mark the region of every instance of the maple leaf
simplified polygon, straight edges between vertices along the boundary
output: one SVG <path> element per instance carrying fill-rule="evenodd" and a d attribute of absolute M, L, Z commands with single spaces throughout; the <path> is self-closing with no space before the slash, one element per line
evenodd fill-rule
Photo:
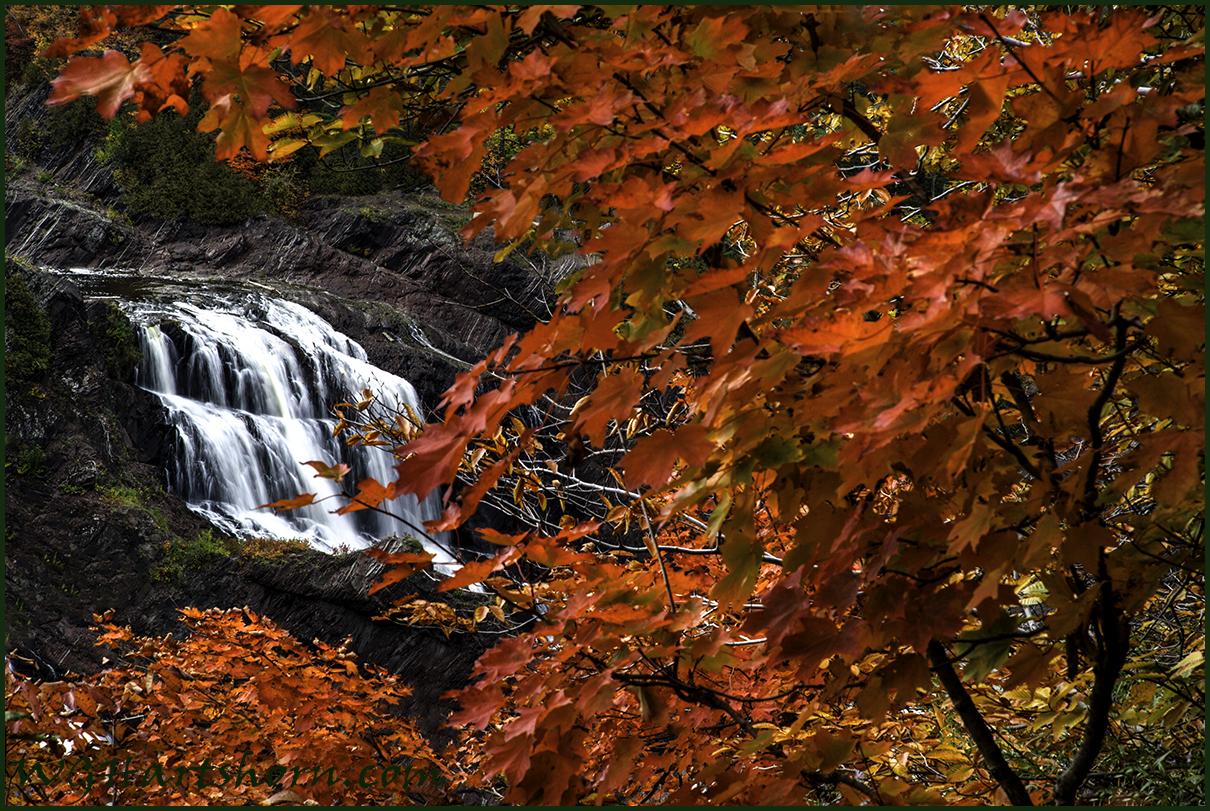
<path fill-rule="evenodd" d="M 569 432 L 586 434 L 590 440 L 599 444 L 603 440 L 608 421 L 624 419 L 642 396 L 643 376 L 634 368 L 622 368 L 615 374 L 600 378 L 590 400 L 585 400 L 572 411 L 573 425 Z"/>
<path fill-rule="evenodd" d="M 396 498 L 399 494 L 393 484 L 384 486 L 375 479 L 368 478 L 359 480 L 357 484 L 358 491 L 356 496 L 347 504 L 336 510 L 337 515 L 341 515 L 378 506 L 382 501 Z"/>
<path fill-rule="evenodd" d="M 257 506 L 257 509 L 271 508 L 275 510 L 275 513 L 285 510 L 294 509 L 309 505 L 314 502 L 316 494 L 307 493 L 291 499 L 284 499 L 271 503 Z"/>
<path fill-rule="evenodd" d="M 347 55 L 357 56 L 367 50 L 368 42 L 365 36 L 347 21 L 343 15 L 337 14 L 322 6 L 310 6 L 306 15 L 302 17 L 292 33 L 289 42 L 292 63 L 297 64 L 309 56 L 315 67 L 328 76 L 334 76 L 345 66 Z"/>
<path fill-rule="evenodd" d="M 748 32 L 747 26 L 739 20 L 719 17 L 706 17 L 691 31 L 686 36 L 686 42 L 693 53 L 707 59 L 716 60 L 732 44 L 743 40 Z"/>
<path fill-rule="evenodd" d="M 960 129 L 955 150 L 961 153 L 969 152 L 1000 115 L 1011 76 L 1009 71 L 1001 67 L 998 55 L 990 51 L 977 59 L 970 72 L 978 76 L 978 80 L 968 86 L 967 121 Z"/>
<path fill-rule="evenodd" d="M 275 5 L 250 5 L 238 5 L 232 10 L 243 19 L 254 20 L 264 26 L 271 28 L 279 27 L 292 19 L 304 6 L 287 4 Z"/>
<path fill-rule="evenodd" d="M 342 108 L 341 115 L 344 131 L 350 129 L 358 125 L 364 118 L 369 117 L 375 132 L 383 133 L 399 125 L 402 100 L 398 93 L 389 87 L 379 86 L 371 89 L 367 95 L 361 98 L 354 104 Z"/>
<path fill-rule="evenodd" d="M 382 549 L 373 548 L 365 550 L 365 554 L 375 558 L 384 564 L 391 566 L 369 589 L 369 594 L 373 594 L 393 584 L 409 577 L 416 572 L 430 568 L 434 555 L 430 553 L 391 553 Z"/>
<path fill-rule="evenodd" d="M 129 28 L 143 25 L 162 18 L 176 7 L 171 5 L 156 5 L 134 6 L 125 5 L 112 7 L 115 17 L 114 26 L 120 28 Z"/>
<path fill-rule="evenodd" d="M 107 120 L 112 119 L 123 102 L 134 97 L 139 80 L 148 74 L 137 63 L 133 66 L 121 52 L 108 50 L 99 58 L 75 57 L 52 83 L 53 90 L 47 104 L 63 104 L 74 100 L 84 94 L 97 96 L 97 113 Z"/>
<path fill-rule="evenodd" d="M 322 477 L 338 481 L 352 469 L 349 466 L 344 464 L 338 464 L 334 466 L 330 466 L 321 461 L 310 461 L 303 464 L 313 467 L 317 472 L 316 477 Z"/>
<path fill-rule="evenodd" d="M 486 153 L 484 130 L 465 120 L 458 129 L 451 133 L 433 136 L 413 151 L 419 166 L 436 178 L 443 195 L 447 200 L 461 202 L 466 196 L 470 186 L 471 177 Z"/>
<path fill-rule="evenodd" d="M 557 19 L 567 19 L 573 16 L 579 9 L 580 5 L 548 5 L 537 4 L 526 6 L 517 19 L 516 27 L 529 36 L 542 20 L 543 16 L 550 15 Z"/>
<path fill-rule="evenodd" d="M 492 558 L 482 561 L 473 561 L 465 564 L 449 578 L 442 581 L 438 584 L 438 591 L 447 591 L 457 588 L 463 588 L 470 585 L 481 582 L 494 572 L 499 570 L 520 557 L 520 551 L 515 547 L 507 547 Z"/>
<path fill-rule="evenodd" d="M 231 11 L 220 8 L 191 30 L 189 34 L 180 40 L 179 46 L 192 57 L 205 59 L 212 63 L 238 63 L 241 51 L 241 20 Z"/>
<path fill-rule="evenodd" d="M 270 138 L 264 131 L 263 117 L 274 101 L 289 109 L 294 109 L 297 103 L 288 88 L 273 70 L 252 65 L 244 69 L 229 63 L 213 63 L 203 79 L 203 91 L 212 107 L 198 124 L 198 130 L 204 132 L 220 129 L 216 145 L 216 159 L 231 159 L 243 148 L 247 148 L 258 161 L 268 161 Z"/>

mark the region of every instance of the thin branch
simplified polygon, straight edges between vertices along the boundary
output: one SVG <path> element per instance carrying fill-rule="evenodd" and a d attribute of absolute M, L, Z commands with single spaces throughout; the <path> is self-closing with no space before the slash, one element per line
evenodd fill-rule
<path fill-rule="evenodd" d="M 1110 355 L 1099 357 L 1075 356 L 1061 356 L 1027 350 L 1017 347 L 998 353 L 986 359 L 989 361 L 1008 355 L 1017 355 L 1031 360 L 1067 364 L 1081 363 L 1086 364 L 1097 364 L 1117 362 L 1124 359 L 1148 342 L 1148 336 L 1141 336 L 1129 345 L 1123 346 L 1117 351 Z"/>
<path fill-rule="evenodd" d="M 1102 747 L 1114 704 L 1113 691 L 1121 671 L 1126 661 L 1129 647 L 1129 622 L 1122 614 L 1112 582 L 1108 574 L 1107 557 L 1103 548 L 1099 551 L 1098 568 L 1099 585 L 1097 625 L 1101 639 L 1093 669 L 1095 680 L 1089 701 L 1088 714 L 1079 746 L 1071 761 L 1058 777 L 1054 791 L 1054 802 L 1058 805 L 1074 805 L 1077 792 L 1087 777 Z"/>
<path fill-rule="evenodd" d="M 928 646 L 927 653 L 932 670 L 936 673 L 968 733 L 974 741 L 990 772 L 1004 790 L 1010 802 L 1015 805 L 1032 806 L 1033 802 L 1020 777 L 1007 761 L 995 739 L 995 735 L 986 722 L 963 685 L 959 676 L 950 662 L 944 646 L 937 640 L 931 640 Z"/>
<path fill-rule="evenodd" d="M 834 770 L 827 773 L 803 769 L 800 773 L 810 782 L 817 785 L 822 784 L 842 784 L 854 789 L 868 797 L 878 805 L 885 804 L 876 788 L 870 786 L 853 776 L 839 770 Z"/>
<path fill-rule="evenodd" d="M 1020 58 L 1016 51 L 1016 46 L 1024 44 L 1016 40 L 1012 40 L 1000 34 L 991 20 L 986 13 L 980 13 L 979 17 L 989 27 L 996 38 L 1009 52 L 1017 62 L 1043 91 L 1047 93 L 1055 102 L 1062 105 L 1062 101 L 1054 94 L 1032 70 L 1027 63 Z"/>
<path fill-rule="evenodd" d="M 982 426 L 985 435 L 1004 450 L 1012 454 L 1024 470 L 1035 479 L 1042 479 L 1040 470 L 1030 461 L 1016 444 L 997 434 L 987 426 Z"/>
<path fill-rule="evenodd" d="M 675 599 L 669 578 L 666 566 L 658 546 L 655 541 L 655 537 L 647 511 L 645 502 L 641 499 L 639 502 L 643 515 L 645 526 L 650 544 L 650 548 L 657 560 L 662 574 L 669 605 L 669 614 L 675 614 L 677 609 Z"/>
<path fill-rule="evenodd" d="M 1115 343 L 1116 359 L 1103 380 L 1101 390 L 1088 411 L 1087 418 L 1090 434 L 1089 444 L 1093 452 L 1084 486 L 1082 510 L 1085 517 L 1094 515 L 1097 497 L 1096 480 L 1104 455 L 1104 440 L 1100 425 L 1102 412 L 1113 393 L 1124 368 L 1127 355 L 1126 341 L 1129 325 L 1115 313 L 1116 338 Z"/>

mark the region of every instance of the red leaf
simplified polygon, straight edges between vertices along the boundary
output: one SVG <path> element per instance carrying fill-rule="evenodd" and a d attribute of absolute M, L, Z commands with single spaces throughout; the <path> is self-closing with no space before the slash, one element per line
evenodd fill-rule
<path fill-rule="evenodd" d="M 206 20 L 195 26 L 188 35 L 179 41 L 178 45 L 191 56 L 204 58 L 213 62 L 238 63 L 241 49 L 241 21 L 233 12 L 219 8 Z"/>
<path fill-rule="evenodd" d="M 204 74 L 203 93 L 211 104 L 211 109 L 198 125 L 198 131 L 207 132 L 219 129 L 220 133 L 216 143 L 216 158 L 223 161 L 232 158 L 245 146 L 258 161 L 267 162 L 270 139 L 264 131 L 263 117 L 275 100 L 289 110 L 297 106 L 293 96 L 275 71 L 265 67 L 250 65 L 244 67 L 230 62 L 212 62 L 210 69 Z"/>
<path fill-rule="evenodd" d="M 261 33 L 270 33 L 278 31 L 293 20 L 295 15 L 304 7 L 300 5 L 263 5 L 259 6 L 237 6 L 234 10 L 236 14 L 245 19 L 258 20 L 263 26 Z"/>
<path fill-rule="evenodd" d="M 573 16 L 580 7 L 579 5 L 530 5 L 525 7 L 518 18 L 516 26 L 526 34 L 530 36 L 544 15 L 550 14 L 559 19 L 567 19 Z"/>
<path fill-rule="evenodd" d="M 320 461 L 308 461 L 303 464 L 311 466 L 317 470 L 316 478 L 322 477 L 338 481 L 352 469 L 349 466 L 344 464 L 338 464 L 334 466 L 329 466 L 325 463 Z"/>
<path fill-rule="evenodd" d="M 437 590 L 443 592 L 481 582 L 490 574 L 501 569 L 521 556 L 518 547 L 508 547 L 491 559 L 480 561 L 475 561 L 465 564 L 451 577 L 438 584 Z"/>
<path fill-rule="evenodd" d="M 271 508 L 275 509 L 275 514 L 285 510 L 294 509 L 312 504 L 316 496 L 314 493 L 306 493 L 291 499 L 284 499 L 271 503 L 257 506 L 257 509 L 267 508 Z"/>
<path fill-rule="evenodd" d="M 485 675 L 487 683 L 493 683 L 514 674 L 533 658 L 535 650 L 532 640 L 524 637 L 503 640 L 481 656 L 476 664 L 476 670 Z"/>
<path fill-rule="evenodd" d="M 393 567 L 384 573 L 380 580 L 370 587 L 368 594 L 373 594 L 422 570 L 429 568 L 434 557 L 432 553 L 391 553 L 381 549 L 367 549 L 364 553 L 375 558 L 382 563 Z"/>
<path fill-rule="evenodd" d="M 695 423 L 681 426 L 674 434 L 660 428 L 648 436 L 637 439 L 634 448 L 626 455 L 623 462 L 626 486 L 636 488 L 646 485 L 658 488 L 668 483 L 675 463 L 678 458 L 698 468 L 705 464 L 713 447 L 708 438 L 709 429 L 704 425 Z"/>
<path fill-rule="evenodd" d="M 346 56 L 358 57 L 368 49 L 369 43 L 366 37 L 337 10 L 318 5 L 309 6 L 309 11 L 294 30 L 290 42 L 291 62 L 296 65 L 308 56 L 312 57 L 313 65 L 328 76 L 332 76 L 345 67 Z"/>
<path fill-rule="evenodd" d="M 643 376 L 634 368 L 624 368 L 616 374 L 600 378 L 596 389 L 578 412 L 573 410 L 573 425 L 568 431 L 569 435 L 587 434 L 590 440 L 598 444 L 603 442 L 608 422 L 612 419 L 621 420 L 629 414 L 642 395 Z"/>
<path fill-rule="evenodd" d="M 1092 311 L 1093 305 L 1087 294 L 1082 291 L 1073 288 L 1065 292 L 1066 302 L 1070 310 L 1085 327 L 1100 340 L 1107 344 L 1112 344 L 1114 339 L 1113 334 L 1096 316 Z"/>
<path fill-rule="evenodd" d="M 341 515 L 356 511 L 378 506 L 382 501 L 396 498 L 399 494 L 393 486 L 384 486 L 371 477 L 357 481 L 358 492 L 354 500 L 335 511 L 337 515 Z"/>
<path fill-rule="evenodd" d="M 432 136 L 413 153 L 421 169 L 433 177 L 446 200 L 460 203 L 465 199 L 473 173 L 479 169 L 483 157 L 486 153 L 486 135 L 493 127 L 489 124 L 479 124 L 477 119 L 485 119 L 486 115 L 477 115 L 464 120 L 458 129 L 450 133 Z"/>
<path fill-rule="evenodd" d="M 220 161 L 234 157 L 241 147 L 246 147 L 258 161 L 268 161 L 269 138 L 263 131 L 263 117 L 274 101 L 289 110 L 297 106 L 292 94 L 277 72 L 268 67 L 256 63 L 257 52 L 251 49 L 244 51 L 242 47 L 240 18 L 227 10 L 218 9 L 179 43 L 185 51 L 198 59 L 196 64 L 203 76 L 203 94 L 212 108 L 198 125 L 198 130 L 204 132 L 221 130 L 216 146 L 216 156 Z"/>
<path fill-rule="evenodd" d="M 182 116 L 188 113 L 188 105 L 185 99 L 189 94 L 189 83 L 186 72 L 187 60 L 182 54 L 176 53 L 165 55 L 158 46 L 147 42 L 141 44 L 141 57 L 134 65 L 139 72 L 135 98 L 141 109 L 136 120 L 140 123 L 149 120 L 153 114 L 172 106 Z"/>
<path fill-rule="evenodd" d="M 963 156 L 961 168 L 954 173 L 955 177 L 973 178 L 983 182 L 994 180 L 1002 182 L 1026 185 L 1032 185 L 1040 179 L 1040 171 L 1026 171 L 1032 157 L 1028 152 L 1017 155 L 1009 142 L 1005 142 L 996 148 L 975 154 Z"/>
<path fill-rule="evenodd" d="M 133 97 L 140 72 L 137 63 L 133 66 L 124 55 L 115 50 L 106 50 L 101 58 L 74 57 L 52 83 L 54 89 L 47 102 L 50 106 L 72 101 L 84 94 L 97 96 L 97 112 L 106 120 L 112 119 L 122 102 Z"/>
<path fill-rule="evenodd" d="M 685 40 L 694 54 L 712 60 L 717 60 L 727 49 L 729 45 L 741 41 L 748 32 L 749 28 L 737 19 L 719 16 L 715 17 L 705 17 L 692 31 L 687 34 Z"/>
<path fill-rule="evenodd" d="M 1010 78 L 1010 71 L 1001 66 L 997 49 L 988 49 L 986 55 L 976 58 L 969 70 L 979 69 L 979 78 L 968 86 L 969 99 L 966 110 L 968 120 L 959 131 L 955 151 L 959 153 L 969 152 L 1000 115 Z"/>
<path fill-rule="evenodd" d="M 394 127 L 399 125 L 403 102 L 398 93 L 386 86 L 379 86 L 371 89 L 368 94 L 352 105 L 347 106 L 341 110 L 344 131 L 357 126 L 362 119 L 368 116 L 375 131 L 381 134 Z"/>
<path fill-rule="evenodd" d="M 171 5 L 121 5 L 113 9 L 116 14 L 116 27 L 121 28 L 136 27 L 157 20 L 166 15 L 176 7 Z"/>
<path fill-rule="evenodd" d="M 692 298 L 689 303 L 699 318 L 687 325 L 683 341 L 687 344 L 707 336 L 711 342 L 712 351 L 716 357 L 724 355 L 730 350 L 740 325 L 754 314 L 749 304 L 740 302 L 734 288 L 730 287 Z"/>
<path fill-rule="evenodd" d="M 489 528 L 483 528 L 477 531 L 481 538 L 496 545 L 503 546 L 514 546 L 530 537 L 530 533 L 526 533 L 521 535 L 507 535 Z"/>
<path fill-rule="evenodd" d="M 441 521 L 426 523 L 426 529 L 433 531 L 446 531 L 459 526 L 464 516 L 469 516 L 475 512 L 480 501 L 521 454 L 522 449 L 527 446 L 537 429 L 528 429 L 521 434 L 515 448 L 480 474 L 479 479 L 461 495 L 461 505 L 453 505 L 444 512 Z"/>

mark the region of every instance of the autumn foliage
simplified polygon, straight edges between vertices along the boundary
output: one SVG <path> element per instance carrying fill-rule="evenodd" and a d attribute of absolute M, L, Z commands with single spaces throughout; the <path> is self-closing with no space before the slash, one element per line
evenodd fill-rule
<path fill-rule="evenodd" d="M 6 669 L 6 801 L 42 805 L 247 805 L 309 799 L 322 803 L 413 804 L 412 792 L 422 799 L 443 798 L 451 775 L 412 724 L 389 711 L 410 689 L 374 668 L 361 666 L 347 648 L 300 644 L 275 624 L 246 609 L 201 611 L 186 608 L 182 613 L 190 634 L 185 640 L 140 638 L 98 616 L 104 632 L 99 640 L 122 651 L 124 662 L 92 679 L 34 684 Z M 406 767 L 433 772 L 406 791 L 403 779 L 383 780 L 384 773 L 397 775 Z"/>
<path fill-rule="evenodd" d="M 108 30 L 154 20 L 185 35 L 165 51 L 148 43 L 135 63 L 116 52 L 73 58 L 56 82 L 51 104 L 93 93 L 106 116 L 129 100 L 145 115 L 183 105 L 190 79 L 199 77 L 220 159 L 246 147 L 258 161 L 357 140 L 369 156 L 392 134 L 406 105 L 450 115 L 412 153 L 449 201 L 463 202 L 495 132 L 527 137 L 494 185 L 475 198 L 467 238 L 491 227 L 502 251 L 580 252 L 596 261 L 564 280 L 553 315 L 458 377 L 430 425 L 386 420 L 364 403 L 346 407 L 350 428 L 399 457 L 395 482 L 360 481 L 341 509 L 389 509 L 391 499 L 460 482 L 432 530 L 458 528 L 485 499 L 512 505 L 524 531 L 484 534 L 500 554 L 467 564 L 445 587 L 487 583 L 517 629 L 479 660 L 480 683 L 461 694 L 462 756 L 507 779 L 509 801 L 536 803 L 1074 802 L 1108 738 L 1161 724 L 1202 736 L 1202 621 L 1150 637 L 1167 605 L 1194 617 L 1204 603 L 1204 29 L 1200 10 L 967 10 L 932 7 L 567 7 L 101 7 L 82 10 L 81 36 L 51 49 L 66 54 L 101 42 Z M 299 103 L 309 94 L 340 100 L 333 114 Z M 426 563 L 413 554 L 388 580 Z"/>

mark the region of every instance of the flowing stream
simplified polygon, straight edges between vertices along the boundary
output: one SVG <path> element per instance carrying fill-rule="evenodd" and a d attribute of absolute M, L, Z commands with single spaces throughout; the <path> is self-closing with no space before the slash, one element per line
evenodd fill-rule
<path fill-rule="evenodd" d="M 333 511 L 348 502 L 342 498 L 322 499 L 340 492 L 340 484 L 316 476 L 308 461 L 350 465 L 345 486 L 367 477 L 385 483 L 395 480 L 394 456 L 386 449 L 347 445 L 332 434 L 338 422 L 331 408 L 337 402 L 358 402 L 363 388 L 372 390 L 384 406 L 401 410 L 406 403 L 421 417 L 424 412 L 413 387 L 405 380 L 370 364 L 362 347 L 303 306 L 237 285 L 191 286 L 186 295 L 127 277 L 126 295 L 114 295 L 139 330 L 143 358 L 136 375 L 136 384 L 158 396 L 167 411 L 174 447 L 167 466 L 168 487 L 219 528 L 234 535 L 305 539 L 320 550 L 359 549 L 391 534 L 416 536 L 443 562 L 449 558 L 422 533 L 421 522 L 440 515 L 436 495 L 420 503 L 408 495 L 382 505 L 403 521 L 367 509 L 339 516 Z M 261 505 L 311 492 L 318 503 L 277 514 Z M 113 276 L 108 284 L 76 277 L 91 293 L 114 292 Z"/>

